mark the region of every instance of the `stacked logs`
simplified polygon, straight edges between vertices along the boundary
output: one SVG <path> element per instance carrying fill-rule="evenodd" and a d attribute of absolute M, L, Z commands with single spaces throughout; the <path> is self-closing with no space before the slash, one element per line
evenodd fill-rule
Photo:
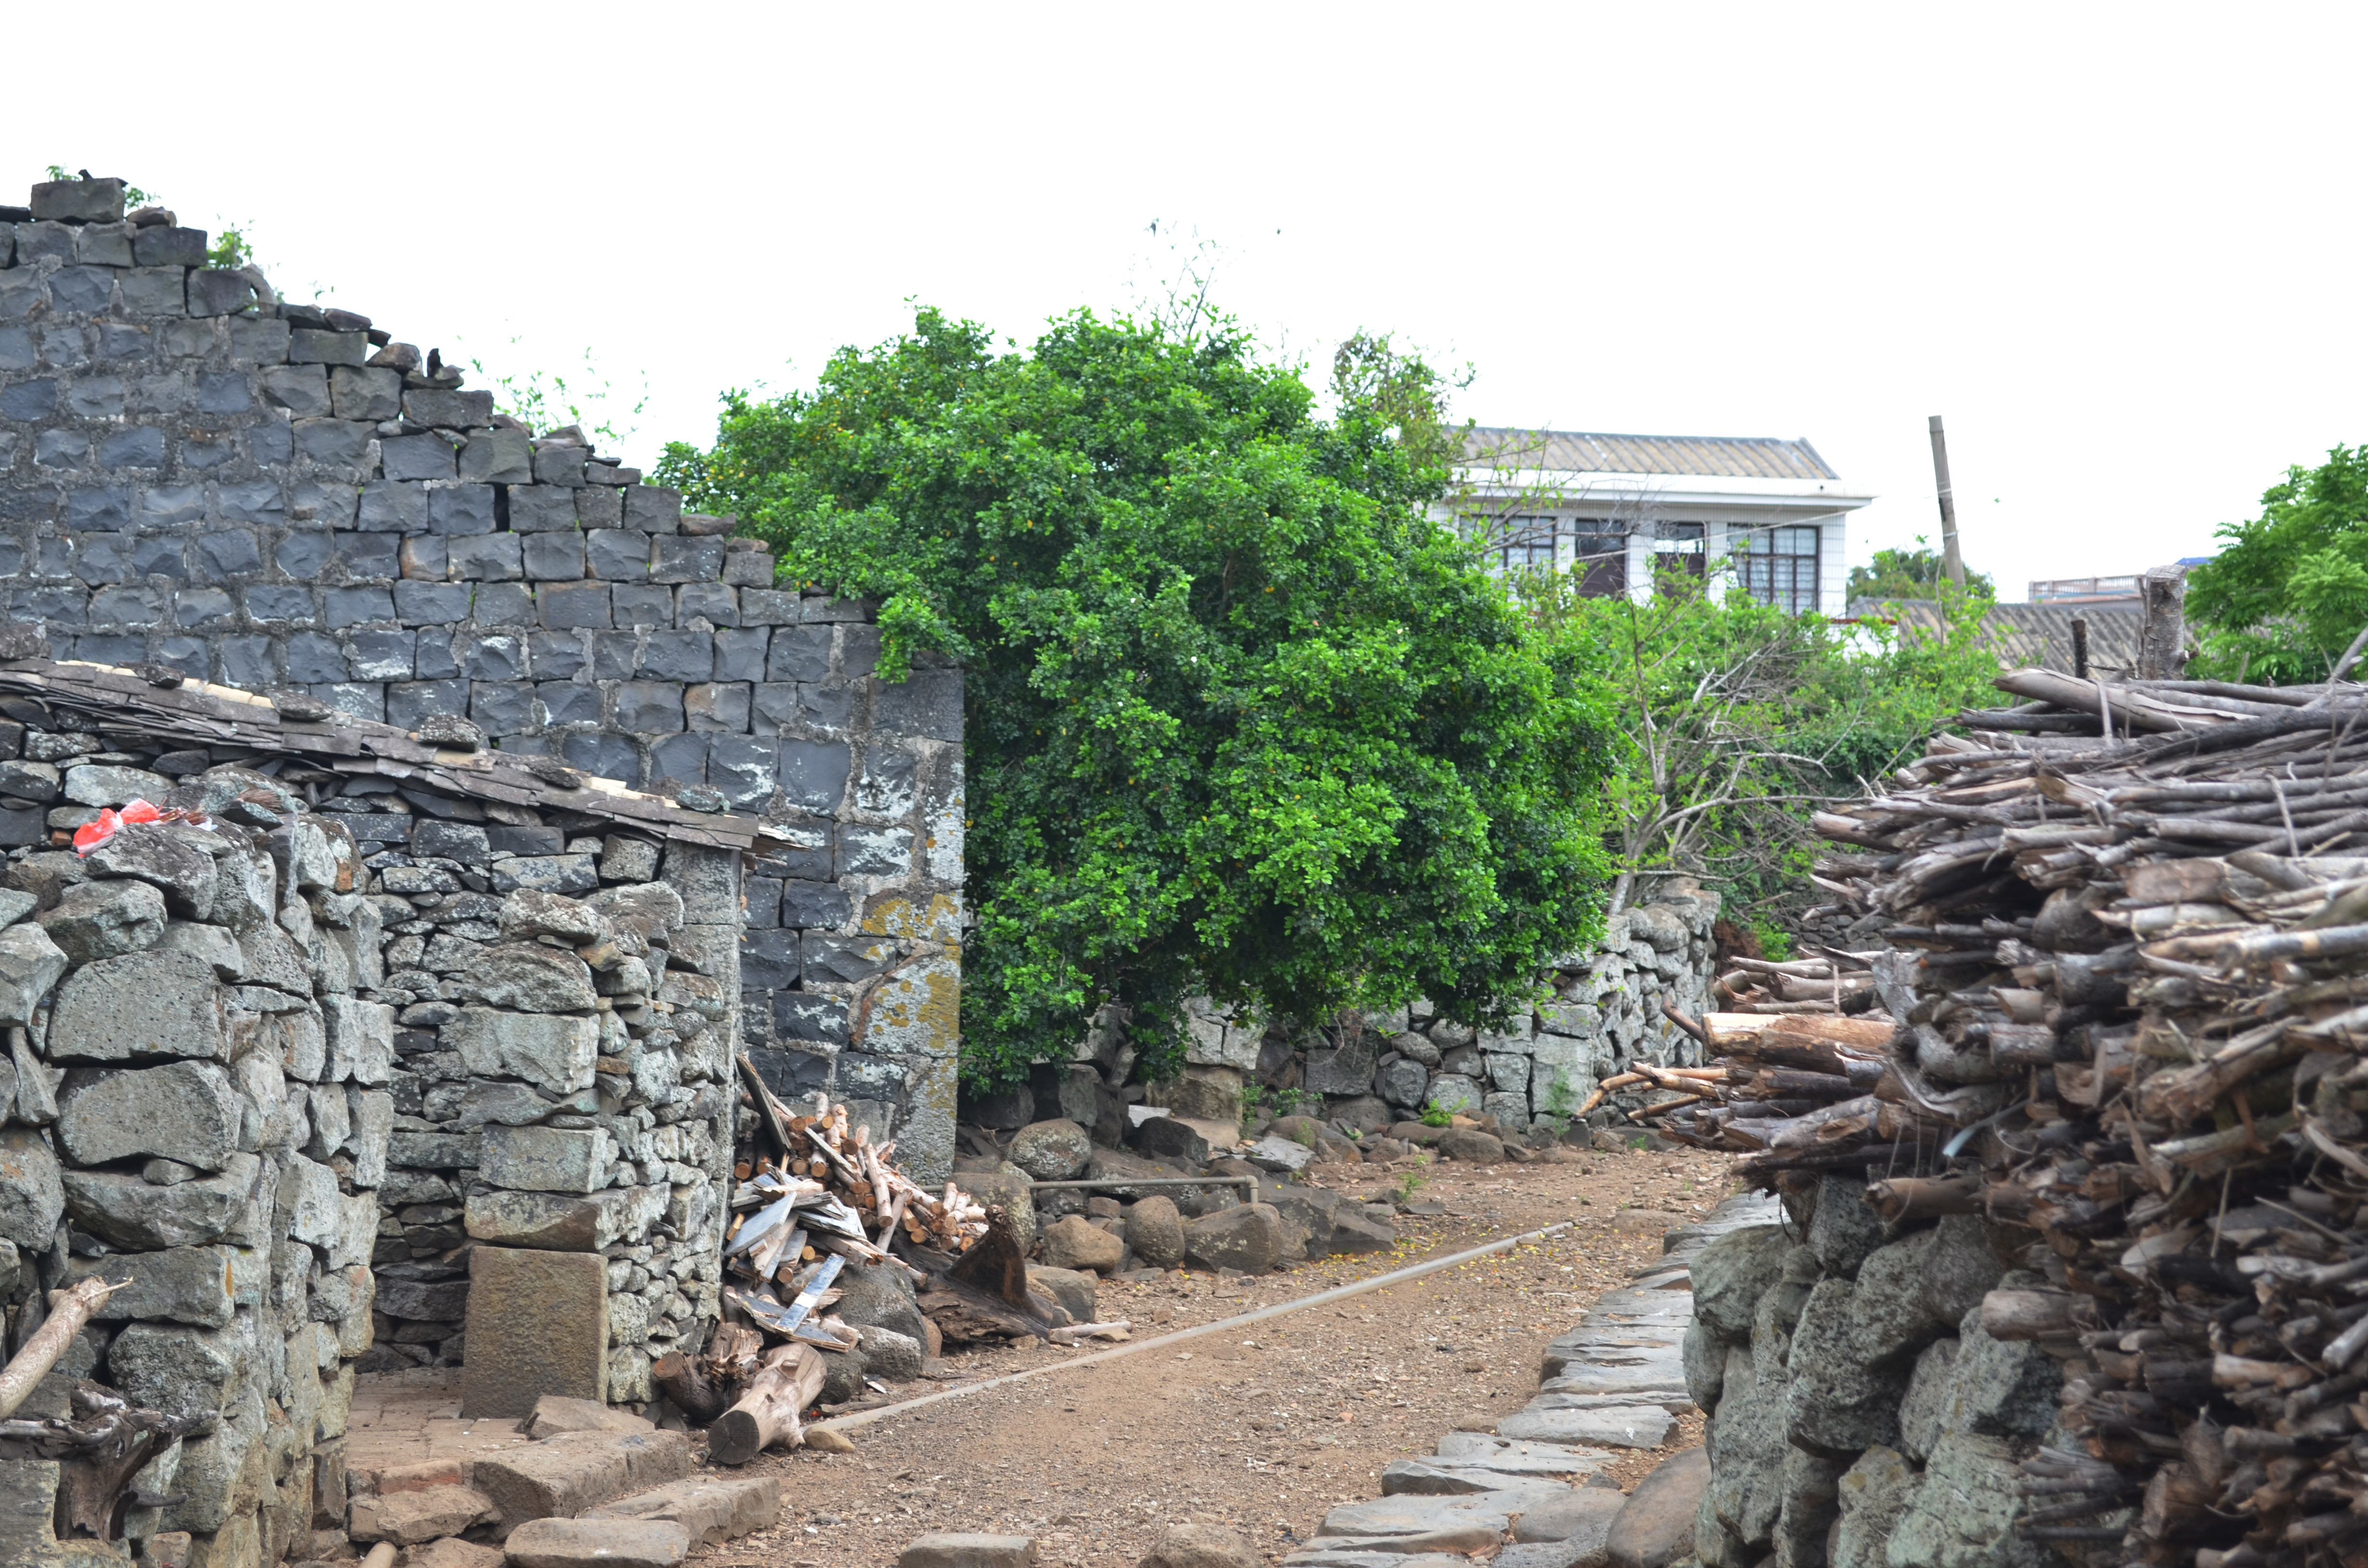
<path fill-rule="evenodd" d="M 986 1210 L 949 1181 L 940 1195 L 927 1192 L 893 1165 L 894 1142 L 872 1146 L 868 1127 L 850 1125 L 848 1110 L 819 1095 L 813 1113 L 794 1114 L 771 1094 L 744 1053 L 741 1062 L 746 1086 L 773 1142 L 769 1153 L 750 1144 L 734 1166 L 737 1181 L 780 1181 L 781 1173 L 842 1202 L 872 1237 L 844 1233 L 848 1228 L 812 1235 L 801 1256 L 810 1262 L 820 1250 L 878 1262 L 899 1233 L 911 1246 L 958 1256 L 986 1232 Z M 756 1207 L 759 1194 L 744 1187 L 734 1206 Z M 782 1189 L 777 1186 L 764 1189 L 776 1198 Z"/>
<path fill-rule="evenodd" d="M 1719 1059 L 1702 1074 L 1702 1090 L 1684 1101 L 1665 1100 L 1646 1105 L 1633 1115 L 1674 1140 L 1704 1148 L 1745 1153 L 1736 1172 L 1747 1179 L 1762 1182 L 1783 1171 L 1812 1173 L 1864 1164 L 1915 1131 L 1904 1109 L 1877 1096 L 1894 1025 L 1887 1016 L 1787 1015 L 1773 1018 L 1755 1014 L 1712 1013 L 1699 1025 L 1704 1043 Z"/>
<path fill-rule="evenodd" d="M 1971 737 L 1941 737 L 1882 794 L 1818 819 L 1837 848 L 1815 870 L 1843 913 L 1884 916 L 1893 949 L 1869 966 L 1878 1002 L 1898 1023 L 1866 1098 L 1801 1110 L 1792 1126 L 1823 1111 L 1850 1163 L 1870 1165 L 1871 1198 L 1891 1216 L 1971 1211 L 2029 1232 L 2025 1273 L 1984 1301 L 1983 1325 L 1994 1337 L 2034 1341 L 2063 1363 L 2062 1423 L 2086 1451 L 2049 1447 L 2026 1464 L 2021 1533 L 2098 1564 L 2123 1562 L 2238 1568 L 2368 1557 L 2368 693 L 2167 681 L 2100 684 L 2021 670 L 1998 683 L 2030 704 L 1965 715 Z M 1728 1147 L 1741 1120 L 1693 1112 Z M 1751 1173 L 1781 1188 L 1800 1168 L 1760 1164 Z M 1836 1043 L 1845 1074 L 1866 1069 Z"/>
<path fill-rule="evenodd" d="M 1781 961 L 1735 956 L 1725 960 L 1730 967 L 1714 979 L 1712 990 L 1728 1012 L 1750 1014 L 1864 1014 L 1876 1006 L 1868 955 L 1828 949 L 1826 957 Z"/>

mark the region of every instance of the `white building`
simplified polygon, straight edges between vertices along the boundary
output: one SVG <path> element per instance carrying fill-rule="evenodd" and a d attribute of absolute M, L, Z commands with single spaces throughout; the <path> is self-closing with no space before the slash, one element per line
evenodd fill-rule
<path fill-rule="evenodd" d="M 1656 437 L 1481 427 L 1471 433 L 1463 485 L 1448 506 L 1461 527 L 1483 537 L 1500 570 L 1547 564 L 1580 573 L 1587 594 L 1647 596 L 1658 571 L 1708 578 L 1715 589 L 1738 583 L 1762 602 L 1838 617 L 1845 614 L 1848 515 L 1873 500 L 1873 493 L 1847 487 L 1805 439 Z"/>

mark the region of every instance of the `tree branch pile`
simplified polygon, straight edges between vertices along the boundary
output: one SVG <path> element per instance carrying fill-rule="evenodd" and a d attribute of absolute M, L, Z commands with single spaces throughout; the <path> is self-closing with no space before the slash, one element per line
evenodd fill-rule
<path fill-rule="evenodd" d="M 1894 949 L 1871 960 L 1868 983 L 1896 1028 L 1873 1044 L 1801 1033 L 1807 1017 L 1707 1022 L 1732 1036 L 1722 1099 L 1667 1117 L 1671 1131 L 1717 1147 L 1754 1147 L 1745 1173 L 1782 1188 L 1838 1166 L 1869 1167 L 1872 1199 L 1893 1219 L 1971 1211 L 2032 1232 L 2026 1287 L 1992 1291 L 1982 1315 L 1992 1336 L 2038 1342 L 2064 1364 L 2062 1422 L 2087 1451 L 2046 1449 L 2026 1464 L 2021 1533 L 2100 1564 L 2123 1562 L 2237 1568 L 2368 1559 L 2368 701 L 2359 687 L 2278 688 L 2185 681 L 2095 683 L 2019 670 L 1998 683 L 2027 704 L 1966 715 L 1972 737 L 1942 737 L 1876 796 L 1823 815 L 1818 883 L 1849 913 L 1883 915 Z"/>

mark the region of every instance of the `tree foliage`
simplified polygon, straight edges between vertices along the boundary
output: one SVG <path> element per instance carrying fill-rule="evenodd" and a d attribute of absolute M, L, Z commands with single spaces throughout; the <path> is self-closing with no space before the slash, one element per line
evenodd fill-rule
<path fill-rule="evenodd" d="M 2311 471 L 2296 466 L 2263 494 L 2260 517 L 2219 527 L 2215 535 L 2226 544 L 2215 557 L 2191 569 L 2185 610 L 2202 642 L 2202 656 L 2191 662 L 2190 674 L 2201 676 L 2292 684 L 2320 681 L 2368 619 L 2368 446 L 2332 449 L 2326 463 Z"/>
<path fill-rule="evenodd" d="M 1988 699 L 1998 663 L 1979 642 L 1987 595 L 1944 599 L 1943 629 L 1936 634 L 1786 613 L 1731 589 L 1721 596 L 1685 574 L 1663 574 L 1649 601 L 1580 596 L 1569 574 L 1520 573 L 1520 594 L 1545 633 L 1556 668 L 1613 716 L 1616 766 L 1605 787 L 1603 828 L 1616 873 L 1613 906 L 1648 897 L 1654 878 L 1678 872 L 1718 882 L 1737 919 L 1770 928 L 1812 899 L 1806 874 L 1816 842 L 1808 817 L 1826 801 L 1861 794 L 1962 707 Z"/>
<path fill-rule="evenodd" d="M 730 394 L 712 449 L 669 449 L 665 474 L 777 549 L 784 578 L 878 601 L 885 679 L 928 649 L 966 666 L 967 869 L 977 929 L 964 954 L 964 1069 L 975 1083 L 1007 1079 L 1077 1039 L 1105 999 L 1129 1006 L 1151 1072 L 1174 1068 L 1176 1005 L 1194 991 L 1303 1020 L 1426 995 L 1455 1017 L 1501 1018 L 1550 958 L 1583 938 L 1600 903 L 1601 852 L 1588 827 L 1609 741 L 1586 693 L 1473 553 L 1425 513 L 1446 482 L 1441 386 L 1421 363 L 1368 337 L 1343 350 L 1328 423 L 1292 368 L 1264 364 L 1226 322 L 1197 313 L 1189 329 L 1072 314 L 1019 352 L 975 325 L 924 309 L 906 335 L 834 357 L 813 391 L 766 400 Z"/>
<path fill-rule="evenodd" d="M 1890 549 L 1876 551 L 1870 564 L 1850 568 L 1846 597 L 1850 603 L 1865 597 L 1885 602 L 1937 599 L 1952 587 L 1945 579 L 1943 552 L 1931 549 L 1920 536 L 1914 550 Z M 1994 599 L 1995 586 L 1991 577 L 1967 568 L 1964 592 Z"/>

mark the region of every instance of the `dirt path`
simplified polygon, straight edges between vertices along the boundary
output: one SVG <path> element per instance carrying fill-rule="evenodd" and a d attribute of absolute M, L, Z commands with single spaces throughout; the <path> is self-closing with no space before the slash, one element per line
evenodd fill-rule
<path fill-rule="evenodd" d="M 1600 1294 L 1661 1253 L 1662 1215 L 1699 1218 L 1729 1191 L 1724 1157 L 1682 1151 L 1593 1156 L 1571 1165 L 1429 1166 L 1416 1201 L 1443 1205 L 1443 1216 L 1403 1219 L 1393 1256 L 1330 1259 L 1257 1280 L 1182 1279 L 1101 1288 L 1100 1316 L 1131 1318 L 1144 1335 L 1238 1314 L 1568 1219 L 1575 1227 L 1543 1243 L 1244 1330 L 971 1395 L 855 1430 L 853 1455 L 770 1454 L 757 1462 L 780 1475 L 784 1503 L 779 1527 L 694 1555 L 700 1568 L 864 1568 L 889 1563 L 915 1535 L 939 1529 L 1033 1534 L 1048 1563 L 1130 1568 L 1168 1522 L 1228 1523 L 1276 1559 L 1309 1535 L 1328 1506 L 1378 1495 L 1380 1471 L 1393 1460 L 1421 1453 L 1461 1421 L 1508 1415 L 1535 1394 L 1540 1354 Z M 1086 1354 L 1036 1347 L 949 1357 L 946 1370 L 984 1378 Z M 1702 1417 L 1682 1419 L 1666 1449 L 1638 1454 L 1616 1471 L 1626 1487 L 1670 1450 L 1701 1441 Z M 1352 1166 L 1319 1168 L 1324 1184 L 1363 1195 L 1399 1174 Z M 906 1398 L 951 1382 L 902 1386 Z"/>

